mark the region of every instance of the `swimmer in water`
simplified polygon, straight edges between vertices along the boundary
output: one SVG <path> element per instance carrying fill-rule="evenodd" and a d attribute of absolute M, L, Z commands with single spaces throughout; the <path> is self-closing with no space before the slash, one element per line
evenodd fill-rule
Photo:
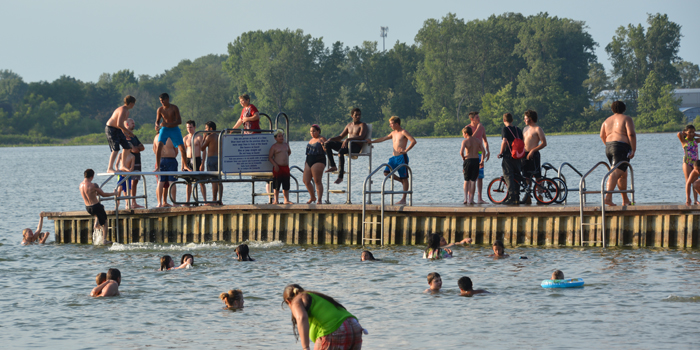
<path fill-rule="evenodd" d="M 504 253 L 504 246 L 503 244 L 500 240 L 496 240 L 493 244 L 492 248 L 494 253 L 494 254 L 489 255 L 489 257 L 500 258 L 510 257 L 509 256 L 509 255 Z"/>
<path fill-rule="evenodd" d="M 36 242 L 37 243 L 42 244 L 46 241 L 49 236 L 49 231 L 43 233 L 41 232 L 43 224 L 43 218 L 44 212 L 40 212 L 40 219 L 37 227 L 34 232 L 29 228 L 25 228 L 22 233 L 23 235 L 23 239 L 21 243 L 22 245 L 26 245 L 31 244 Z"/>
<path fill-rule="evenodd" d="M 361 254 L 361 261 L 379 261 L 382 259 L 376 259 L 370 251 L 366 250 L 363 250 Z"/>
<path fill-rule="evenodd" d="M 96 277 L 96 283 L 98 286 L 105 282 L 107 280 L 106 273 L 98 273 Z"/>
<path fill-rule="evenodd" d="M 561 280 L 565 279 L 564 274 L 561 270 L 555 270 L 552 274 L 551 279 L 554 280 Z"/>
<path fill-rule="evenodd" d="M 440 274 L 436 272 L 433 272 L 427 275 L 427 279 L 429 286 L 430 287 L 423 292 L 425 293 L 435 293 L 439 292 L 442 286 L 442 282 Z"/>
<path fill-rule="evenodd" d="M 118 269 L 110 268 L 106 275 L 106 281 L 102 283 L 96 287 L 91 291 L 90 296 L 95 297 L 105 297 L 118 296 L 119 292 L 118 288 L 120 284 L 121 280 L 121 275 Z"/>
<path fill-rule="evenodd" d="M 160 258 L 160 271 L 164 271 L 168 270 L 177 269 L 187 268 L 188 265 L 191 265 L 191 260 L 188 259 L 179 266 L 175 268 L 175 264 L 173 260 L 169 255 L 166 255 Z M 184 255 L 183 258 L 184 260 Z"/>
<path fill-rule="evenodd" d="M 220 293 L 220 299 L 224 302 L 225 306 L 224 309 L 228 309 L 232 310 L 236 309 L 240 309 L 244 307 L 244 302 L 242 290 L 236 289 L 235 290 L 231 290 L 227 293 Z"/>
<path fill-rule="evenodd" d="M 425 259 L 436 259 L 451 258 L 452 256 L 450 251 L 440 248 L 441 236 L 438 234 L 434 233 L 429 235 L 428 242 L 428 246 L 424 252 L 423 257 Z"/>
<path fill-rule="evenodd" d="M 444 249 L 449 253 L 447 254 L 452 255 L 452 250 L 448 248 L 455 245 L 465 245 L 473 243 L 471 238 L 466 238 L 459 242 L 447 243 L 446 239 L 442 236 L 440 238 L 440 248 Z"/>
<path fill-rule="evenodd" d="M 255 259 L 251 258 L 249 254 L 249 248 L 246 244 L 242 244 L 235 248 L 235 252 L 237 256 L 237 260 L 240 261 L 255 261 Z"/>
<path fill-rule="evenodd" d="M 193 260 L 194 261 L 193 255 L 186 253 L 187 254 L 183 254 L 181 258 L 181 266 L 185 266 L 185 268 L 189 268 L 194 266 Z"/>
<path fill-rule="evenodd" d="M 491 293 L 485 290 L 475 290 L 474 291 L 472 282 L 470 278 L 466 276 L 463 276 L 465 277 L 461 277 L 458 281 L 458 285 L 460 290 L 460 296 L 465 296 L 470 297 L 477 294 L 489 293 Z"/>

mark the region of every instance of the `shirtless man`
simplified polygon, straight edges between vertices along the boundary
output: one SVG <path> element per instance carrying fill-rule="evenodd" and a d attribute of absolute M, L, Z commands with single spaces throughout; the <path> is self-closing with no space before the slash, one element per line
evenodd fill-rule
<path fill-rule="evenodd" d="M 185 158 L 186 152 L 181 132 L 179 126 L 181 123 L 181 118 L 179 110 L 176 105 L 170 104 L 168 93 L 162 93 L 159 97 L 162 106 L 157 109 L 157 118 L 155 124 L 155 130 L 159 132 L 157 140 L 154 144 L 156 146 L 156 158 L 155 171 L 158 171 L 160 164 L 162 149 L 166 141 L 170 139 L 175 147 L 179 148 L 181 154 L 182 170 L 192 171 Z"/>
<path fill-rule="evenodd" d="M 200 171 L 204 171 L 204 165 L 206 164 L 207 171 L 218 171 L 218 146 L 219 133 L 208 133 L 205 137 L 201 147 L 201 156 L 204 161 L 206 157 L 206 161 L 200 166 Z M 222 205 L 221 201 L 218 198 L 219 193 L 223 193 L 223 185 L 220 183 L 212 183 L 212 201 L 218 201 L 218 205 Z M 216 124 L 212 121 L 208 121 L 205 125 L 205 131 L 216 131 Z"/>
<path fill-rule="evenodd" d="M 120 145 L 125 149 L 130 149 L 127 140 L 133 137 L 133 133 L 128 129 L 127 120 L 129 116 L 129 110 L 134 107 L 136 99 L 133 96 L 129 95 L 124 98 L 124 105 L 116 109 L 106 123 L 105 131 L 111 151 L 107 173 L 115 173 L 114 164 L 120 149 Z"/>
<path fill-rule="evenodd" d="M 91 291 L 90 296 L 95 297 L 105 297 L 118 296 L 119 294 L 118 288 L 120 284 L 121 280 L 121 275 L 118 269 L 110 268 L 106 275 L 106 281 L 102 283 L 96 287 Z"/>
<path fill-rule="evenodd" d="M 134 172 L 135 157 L 130 149 L 126 149 L 121 152 L 118 163 L 118 168 L 119 172 Z M 124 181 L 118 186 L 118 190 L 117 196 L 121 197 L 123 192 L 127 197 L 130 193 L 130 179 Z M 126 200 L 126 208 L 131 210 L 131 200 Z M 117 181 L 119 182 L 127 176 L 121 175 L 117 175 Z M 119 200 L 114 199 L 116 200 L 116 206 L 118 209 L 120 205 Z M 133 147 L 129 142 L 129 145 Z"/>
<path fill-rule="evenodd" d="M 388 163 L 391 168 L 386 167 L 384 171 L 385 176 L 389 174 L 391 170 L 396 169 L 400 164 L 409 164 L 409 159 L 407 152 L 413 148 L 416 144 L 416 140 L 404 129 L 400 126 L 400 118 L 396 116 L 392 116 L 389 121 L 392 132 L 387 136 L 368 141 L 369 144 L 382 142 L 391 139 L 393 142 L 393 156 L 389 159 Z M 403 187 L 403 191 L 408 191 L 408 171 L 405 167 L 398 170 L 398 176 L 394 175 L 393 179 L 402 183 Z M 406 204 L 407 193 L 403 193 L 402 198 L 396 205 Z M 410 145 L 406 146 L 410 140 Z"/>
<path fill-rule="evenodd" d="M 141 157 L 140 153 L 144 151 L 145 147 L 135 135 L 128 141 L 132 144 L 131 152 L 134 156 L 134 166 L 133 171 L 138 172 L 142 171 Z M 135 176 L 131 178 L 131 196 L 134 197 L 136 196 L 137 190 L 137 185 L 139 180 L 139 176 Z M 129 118 L 128 117 L 127 122 L 128 129 L 133 132 L 135 128 L 135 123 L 133 119 Z M 137 205 L 135 197 L 131 200 L 131 208 L 134 209 L 139 208 L 143 208 L 143 206 Z"/>
<path fill-rule="evenodd" d="M 474 195 L 476 183 L 479 173 L 480 166 L 483 165 L 482 155 L 484 150 L 482 140 L 473 137 L 473 128 L 469 125 L 463 129 L 463 135 L 464 139 L 461 145 L 460 151 L 460 155 L 463 160 L 464 192 L 464 199 L 463 204 L 476 204 L 474 201 Z"/>
<path fill-rule="evenodd" d="M 365 123 L 360 121 L 361 117 L 361 112 L 359 108 L 353 108 L 351 114 L 353 121 L 346 126 L 339 136 L 328 139 L 324 144 L 329 164 L 329 168 L 325 173 L 338 171 L 333 155 L 333 150 L 338 151 L 339 157 L 339 170 L 338 177 L 335 183 L 338 184 L 343 181 L 344 173 L 344 155 L 350 153 L 359 153 L 363 145 L 361 142 L 354 142 L 352 146 L 352 150 L 348 149 L 349 141 L 357 141 L 366 140 L 368 131 L 368 127 Z M 347 136 L 343 142 L 340 141 Z"/>
<path fill-rule="evenodd" d="M 622 161 L 629 161 L 633 158 L 636 151 L 636 134 L 633 120 L 628 116 L 624 115 L 626 108 L 625 104 L 621 101 L 616 101 L 612 103 L 611 108 L 614 114 L 606 119 L 606 121 L 601 125 L 600 137 L 602 141 L 606 146 L 606 155 L 611 165 L 614 165 Z M 607 184 L 607 191 L 614 191 L 616 184 L 620 190 L 627 190 L 627 165 L 623 164 L 612 173 L 609 178 Z M 612 193 L 607 193 L 605 199 L 605 204 L 612 206 L 616 205 L 612 201 Z M 629 205 L 630 201 L 626 193 L 622 193 L 623 205 Z"/>
<path fill-rule="evenodd" d="M 48 232 L 41 232 L 43 224 L 44 212 L 40 212 L 40 220 L 36 229 L 33 233 L 30 228 L 25 228 L 23 231 L 23 239 L 21 243 L 23 245 L 28 245 L 37 242 L 41 244 L 45 243 L 46 239 L 49 237 L 50 233 Z"/>
<path fill-rule="evenodd" d="M 173 145 L 172 141 L 168 139 L 163 147 L 158 147 L 157 148 L 159 135 L 157 134 L 154 139 L 153 146 L 153 152 L 156 153 L 160 148 L 162 152 L 162 157 L 160 161 L 160 166 L 155 170 L 160 171 L 177 171 L 178 164 L 176 158 L 178 151 Z M 170 182 L 175 182 L 176 178 L 173 176 L 158 176 L 157 192 L 158 203 L 158 207 L 170 207 L 171 205 L 167 203 L 167 191 L 169 187 L 173 198 L 176 198 L 175 186 L 170 187 Z"/>
<path fill-rule="evenodd" d="M 187 154 L 187 162 L 194 171 L 198 171 L 202 164 L 201 151 L 201 147 L 203 136 L 200 134 L 195 137 L 194 135 L 196 131 L 196 123 L 192 120 L 187 120 L 186 125 L 188 134 L 184 136 L 183 140 Z M 187 183 L 187 201 L 189 204 L 192 190 L 191 184 Z M 206 201 L 206 190 L 204 184 L 199 184 L 204 201 Z"/>
<path fill-rule="evenodd" d="M 104 234 L 106 232 L 105 227 L 107 220 L 107 215 L 102 204 L 101 204 L 97 195 L 104 197 L 116 196 L 116 191 L 113 193 L 106 193 L 96 184 L 92 183 L 94 176 L 94 171 L 91 169 L 87 169 L 84 173 L 84 179 L 79 188 L 88 213 L 96 217 L 93 234 L 93 244 L 98 245 L 109 244 L 113 243 L 106 240 Z"/>
<path fill-rule="evenodd" d="M 488 141 L 486 136 L 484 127 L 480 122 L 480 117 L 477 111 L 473 111 L 469 113 L 470 122 L 469 126 L 471 126 L 473 133 L 472 137 L 483 141 L 483 147 L 485 150 L 485 155 L 481 154 L 479 157 L 480 166 L 479 169 L 479 173 L 476 185 L 478 189 L 478 204 L 486 204 L 487 202 L 483 200 L 482 196 L 484 173 L 484 168 L 483 164 L 490 159 L 490 153 Z"/>
<path fill-rule="evenodd" d="M 537 125 L 538 116 L 535 110 L 527 110 L 524 115 L 524 120 L 526 125 L 523 131 L 524 148 L 527 155 L 521 159 L 521 168 L 523 176 L 529 180 L 533 174 L 538 180 L 541 176 L 540 164 L 541 165 L 540 155 L 539 151 L 547 146 L 545 135 L 541 127 Z M 531 204 L 531 197 L 528 197 L 523 200 L 525 204 Z"/>

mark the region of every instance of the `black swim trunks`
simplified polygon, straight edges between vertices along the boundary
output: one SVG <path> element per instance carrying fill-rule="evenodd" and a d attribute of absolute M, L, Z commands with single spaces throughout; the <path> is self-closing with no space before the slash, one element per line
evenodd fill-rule
<path fill-rule="evenodd" d="M 628 156 L 631 151 L 631 146 L 623 142 L 613 141 L 606 143 L 606 155 L 608 159 L 611 166 L 615 166 L 618 162 L 625 161 L 629 162 L 630 160 Z M 626 171 L 628 167 L 627 163 L 619 166 L 619 170 Z"/>
<path fill-rule="evenodd" d="M 477 181 L 479 174 L 479 165 L 480 163 L 479 158 L 468 158 L 463 160 L 464 181 Z"/>
<path fill-rule="evenodd" d="M 109 126 L 105 126 L 105 131 L 109 144 L 111 151 L 120 151 L 120 145 L 125 149 L 129 149 L 131 148 L 126 138 L 121 129 Z"/>
<path fill-rule="evenodd" d="M 191 167 L 193 171 L 200 171 L 200 167 L 202 164 L 202 158 L 200 157 L 196 157 L 195 159 L 195 163 L 197 164 L 193 164 L 192 159 L 193 158 L 186 158 L 187 164 Z"/>
<path fill-rule="evenodd" d="M 534 175 L 536 178 L 540 178 L 541 176 L 540 154 L 539 151 L 535 151 L 532 155 L 528 161 L 527 156 L 528 152 L 525 153 L 525 157 L 521 158 L 521 167 L 522 173 L 524 177 L 529 178 Z"/>
<path fill-rule="evenodd" d="M 93 216 L 97 216 L 98 221 L 101 226 L 105 225 L 107 221 L 107 215 L 105 211 L 104 206 L 100 203 L 98 203 L 91 206 L 86 206 L 86 210 L 89 214 Z"/>

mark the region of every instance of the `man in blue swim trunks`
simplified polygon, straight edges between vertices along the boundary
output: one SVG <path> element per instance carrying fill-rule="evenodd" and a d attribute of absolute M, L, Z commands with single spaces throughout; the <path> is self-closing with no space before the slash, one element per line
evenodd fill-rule
<path fill-rule="evenodd" d="M 373 140 L 369 141 L 369 143 L 379 143 L 391 139 L 393 140 L 393 155 L 388 162 L 390 167 L 385 168 L 384 174 L 385 176 L 389 174 L 391 170 L 396 169 L 399 165 L 404 164 L 408 165 L 409 161 L 407 152 L 415 146 L 416 140 L 404 129 L 400 125 L 400 118 L 396 116 L 392 116 L 389 121 L 392 131 L 389 135 Z M 405 167 L 397 170 L 398 176 L 394 175 L 394 180 L 401 182 L 403 186 L 403 191 L 408 191 L 408 171 Z M 401 200 L 395 204 L 406 204 L 406 193 L 404 193 Z M 410 140 L 410 145 L 406 146 Z"/>
<path fill-rule="evenodd" d="M 192 171 L 186 160 L 186 152 L 182 135 L 179 126 L 181 123 L 181 118 L 178 107 L 169 103 L 169 94 L 163 93 L 159 96 L 162 106 L 157 109 L 157 118 L 155 124 L 155 128 L 159 133 L 156 151 L 155 171 L 159 171 L 162 151 L 163 146 L 169 138 L 172 142 L 173 146 L 179 149 L 181 157 L 182 171 Z"/>

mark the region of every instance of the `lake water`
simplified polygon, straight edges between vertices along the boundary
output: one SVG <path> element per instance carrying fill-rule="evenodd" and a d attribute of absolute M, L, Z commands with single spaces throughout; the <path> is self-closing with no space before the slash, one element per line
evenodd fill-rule
<path fill-rule="evenodd" d="M 518 247 L 506 249 L 514 258 L 499 260 L 488 259 L 489 247 L 476 246 L 455 249 L 456 258 L 443 261 L 420 260 L 421 247 L 389 247 L 372 249 L 381 262 L 359 262 L 359 247 L 319 247 L 251 242 L 251 255 L 259 261 L 248 263 L 234 261 L 233 245 L 220 243 L 178 245 L 134 244 L 107 248 L 75 245 L 20 246 L 22 227 L 35 228 L 39 211 L 84 210 L 77 188 L 86 167 L 104 171 L 109 153 L 107 146 L 6 148 L 0 154 L 3 205 L 0 223 L 0 339 L 3 348 L 129 349 L 140 348 L 245 348 L 300 349 L 292 334 L 289 309 L 280 307 L 282 290 L 288 282 L 335 296 L 371 333 L 364 337 L 365 349 L 486 348 L 605 348 L 624 349 L 697 348 L 700 301 L 700 254 L 699 250 L 568 248 L 554 249 Z M 639 134 L 638 152 L 632 163 L 636 172 L 637 203 L 680 202 L 684 199 L 680 146 L 674 134 Z M 460 139 L 421 139 L 411 155 L 416 203 L 458 204 L 462 199 L 461 161 L 458 155 Z M 604 148 L 597 135 L 551 136 L 541 159 L 557 166 L 566 161 L 583 171 L 604 158 Z M 88 296 L 96 274 L 116 266 L 122 273 L 121 297 L 97 299 Z M 539 284 L 559 268 L 569 277 L 581 277 L 587 282 L 583 289 L 545 290 Z M 159 257 L 167 253 L 178 259 L 184 253 L 195 254 L 194 269 L 158 273 Z M 222 309 L 218 294 L 233 288 L 243 289 L 247 307 L 238 313 Z M 457 278 L 470 275 L 476 286 L 494 293 L 470 298 L 458 297 Z M 225 203 L 249 203 L 250 184 L 226 185 Z M 421 293 L 427 286 L 426 275 L 435 270 L 442 275 L 444 291 L 434 296 Z M 490 138 L 493 159 L 486 164 L 486 179 L 500 176 L 500 160 L 495 159 L 498 138 Z M 390 143 L 376 145 L 374 167 L 390 157 Z M 292 164 L 302 165 L 304 142 L 292 142 Z M 599 188 L 603 171 L 588 182 L 590 188 Z M 145 152 L 144 170 L 153 164 L 153 154 Z M 358 189 L 364 177 L 356 170 L 353 179 Z M 366 160 L 360 158 L 354 169 L 366 170 Z M 570 184 L 579 182 L 572 172 L 565 172 Z M 151 176 L 148 189 L 154 199 L 155 181 Z M 343 196 L 330 197 L 333 203 L 344 203 Z M 51 220 L 44 227 L 53 233 Z M 358 193 L 352 199 L 360 204 Z"/>

